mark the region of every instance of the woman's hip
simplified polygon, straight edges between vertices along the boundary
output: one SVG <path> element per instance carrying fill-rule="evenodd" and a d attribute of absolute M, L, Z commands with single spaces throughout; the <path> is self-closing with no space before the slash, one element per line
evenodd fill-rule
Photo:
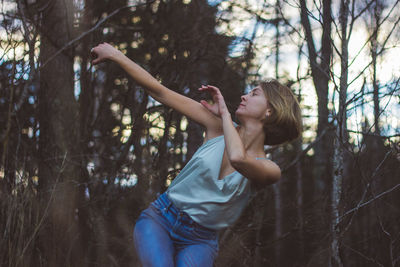
<path fill-rule="evenodd" d="M 165 192 L 149 205 L 149 207 L 142 212 L 137 221 L 142 220 L 150 219 L 155 221 L 169 233 L 171 238 L 178 243 L 186 243 L 197 242 L 208 243 L 214 247 L 218 248 L 218 231 L 204 227 L 193 220 L 186 212 L 182 211 L 175 206 L 168 197 L 166 192 Z"/>

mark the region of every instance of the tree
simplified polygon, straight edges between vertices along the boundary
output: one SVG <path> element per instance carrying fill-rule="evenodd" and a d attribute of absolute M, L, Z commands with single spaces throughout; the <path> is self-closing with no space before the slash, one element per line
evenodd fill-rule
<path fill-rule="evenodd" d="M 312 78 L 318 99 L 318 114 L 317 137 L 321 136 L 325 129 L 329 127 L 329 113 L 328 102 L 329 84 L 331 77 L 330 73 L 332 53 L 331 33 L 332 15 L 332 5 L 331 0 L 326 0 L 322 1 L 321 6 L 322 11 L 321 16 L 322 33 L 321 38 L 318 42 L 321 48 L 318 52 L 316 47 L 315 40 L 309 15 L 310 11 L 307 6 L 306 0 L 300 0 L 300 10 L 301 24 L 304 30 L 306 43 L 308 50 L 308 56 Z M 316 181 L 316 192 L 325 192 L 331 176 L 329 159 L 332 154 L 332 138 L 328 133 L 321 137 L 321 141 L 315 144 L 314 151 L 315 158 L 314 178 Z"/>
<path fill-rule="evenodd" d="M 84 253 L 84 245 L 80 242 L 79 225 L 79 202 L 82 198 L 83 191 L 80 184 L 81 180 L 80 143 L 76 141 L 80 139 L 79 128 L 78 106 L 74 94 L 73 48 L 68 48 L 54 58 L 53 55 L 73 38 L 72 22 L 73 7 L 71 1 L 53 1 L 42 13 L 42 18 L 40 31 L 41 37 L 40 55 L 39 60 L 41 65 L 40 72 L 40 87 L 38 96 L 40 133 L 39 142 L 39 191 L 43 209 L 41 214 L 44 218 L 44 224 L 40 232 L 40 246 L 49 265 L 56 265 L 60 262 L 70 262 L 73 266 L 79 263 Z M 64 253 L 66 248 L 70 250 L 69 254 Z"/>

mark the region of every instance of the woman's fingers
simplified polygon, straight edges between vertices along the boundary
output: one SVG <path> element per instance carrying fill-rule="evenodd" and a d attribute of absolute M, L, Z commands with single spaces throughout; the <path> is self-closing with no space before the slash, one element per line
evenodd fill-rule
<path fill-rule="evenodd" d="M 95 65 L 102 62 L 102 59 L 98 58 L 94 60 L 92 60 L 92 64 Z"/>
<path fill-rule="evenodd" d="M 204 100 L 200 100 L 200 103 L 208 109 L 211 109 L 211 105 L 208 103 L 206 103 L 208 102 Z"/>
<path fill-rule="evenodd" d="M 216 86 L 207 85 L 207 87 L 213 89 L 215 91 L 216 91 L 220 92 L 219 88 L 215 87 Z"/>
<path fill-rule="evenodd" d="M 226 109 L 225 103 L 222 95 L 217 87 L 209 85 L 205 86 L 203 85 L 197 90 L 204 91 L 209 91 L 211 94 L 213 98 L 214 102 L 214 104 L 210 104 L 206 101 L 201 99 L 200 103 L 209 110 L 216 115 L 219 116 L 221 115 L 221 107 L 223 111 L 224 110 Z"/>
<path fill-rule="evenodd" d="M 221 94 L 219 89 L 217 87 L 209 85 L 202 87 L 203 88 L 206 90 L 208 90 L 212 93 L 217 94 Z"/>
<path fill-rule="evenodd" d="M 101 57 L 99 57 L 98 50 L 98 46 L 95 47 L 90 50 L 90 55 L 91 53 L 92 58 L 95 58 L 92 60 L 92 64 L 95 65 L 101 62 Z"/>
<path fill-rule="evenodd" d="M 112 54 L 115 53 L 115 48 L 113 48 L 110 44 L 106 43 L 103 42 L 94 47 L 90 50 L 91 56 L 94 58 L 91 63 L 95 65 L 111 57 Z"/>
<path fill-rule="evenodd" d="M 202 87 L 198 88 L 198 90 L 203 91 L 209 91 L 211 94 L 214 100 L 214 101 L 218 101 L 222 98 L 223 100 L 223 97 L 218 88 L 213 86 L 208 85 L 206 86 L 202 85 Z"/>
<path fill-rule="evenodd" d="M 95 50 L 93 50 L 92 54 L 95 59 L 92 60 L 92 64 L 95 65 L 103 61 L 103 58 L 99 55 L 97 54 Z"/>
<path fill-rule="evenodd" d="M 211 92 L 211 93 L 215 93 L 220 94 L 220 90 L 217 87 L 209 85 L 206 86 L 202 85 L 202 87 L 197 90 L 201 90 L 202 91 L 207 90 Z"/>
<path fill-rule="evenodd" d="M 208 85 L 206 86 L 202 85 L 202 87 L 198 88 L 198 90 L 203 91 L 208 91 L 210 92 L 212 96 L 214 101 L 216 102 L 220 102 L 223 98 L 223 97 L 218 88 L 213 86 Z"/>
<path fill-rule="evenodd" d="M 204 85 L 200 85 L 202 86 L 198 89 L 200 90 L 204 90 L 208 89 L 208 87 Z"/>
<path fill-rule="evenodd" d="M 199 102 L 207 109 L 215 115 L 219 116 L 219 110 L 217 105 L 215 104 L 212 105 L 207 102 L 208 101 L 202 100 Z"/>

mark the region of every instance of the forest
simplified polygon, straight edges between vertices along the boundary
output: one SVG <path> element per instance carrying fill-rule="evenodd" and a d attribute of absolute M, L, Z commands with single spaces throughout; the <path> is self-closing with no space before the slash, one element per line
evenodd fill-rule
<path fill-rule="evenodd" d="M 145 69 L 167 88 L 196 100 L 210 99 L 210 95 L 196 89 L 209 83 L 220 88 L 233 119 L 242 96 L 263 80 L 275 78 L 290 88 L 300 102 L 303 118 L 302 137 L 282 146 L 265 146 L 265 155 L 281 167 L 282 176 L 277 183 L 259 189 L 235 224 L 221 232 L 216 267 L 385 266 L 400 266 L 400 0 L 272 0 L 13 0 L 0 1 L 0 266 L 141 266 L 133 245 L 133 229 L 139 214 L 167 188 L 203 142 L 204 130 L 202 126 L 155 100 L 121 68 L 114 61 L 93 65 L 91 48 L 106 41 Z"/>

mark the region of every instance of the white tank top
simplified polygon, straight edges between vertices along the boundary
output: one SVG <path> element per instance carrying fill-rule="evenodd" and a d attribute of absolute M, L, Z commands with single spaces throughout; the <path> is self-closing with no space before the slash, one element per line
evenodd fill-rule
<path fill-rule="evenodd" d="M 200 146 L 191 159 L 172 182 L 166 191 L 168 197 L 175 206 L 186 213 L 195 221 L 203 226 L 211 229 L 218 230 L 225 228 L 233 224 L 239 217 L 251 198 L 255 195 L 256 189 L 250 181 L 237 171 L 230 174 L 219 180 L 218 178 L 225 146 L 224 136 L 223 135 L 207 140 L 204 144 Z"/>

